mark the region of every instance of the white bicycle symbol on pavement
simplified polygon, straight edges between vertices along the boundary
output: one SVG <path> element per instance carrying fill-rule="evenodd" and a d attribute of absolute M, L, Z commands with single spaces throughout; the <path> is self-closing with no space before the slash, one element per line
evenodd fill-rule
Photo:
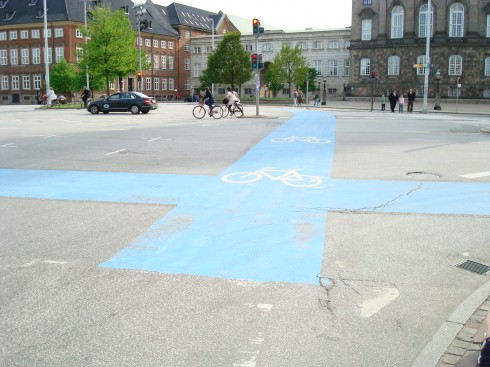
<path fill-rule="evenodd" d="M 274 181 L 282 181 L 285 185 L 293 187 L 311 188 L 320 186 L 323 182 L 322 176 L 303 175 L 299 173 L 299 169 L 291 169 L 283 170 L 275 169 L 272 167 L 265 167 L 256 171 L 250 172 L 237 172 L 226 175 L 221 178 L 224 182 L 236 184 L 245 184 L 261 180 L 264 177 Z"/>
<path fill-rule="evenodd" d="M 307 137 L 289 136 L 291 137 L 279 138 L 275 138 L 271 139 L 272 142 L 277 143 L 290 143 L 295 141 L 311 143 L 316 144 L 326 144 L 331 143 L 331 140 L 318 138 L 313 136 Z"/>

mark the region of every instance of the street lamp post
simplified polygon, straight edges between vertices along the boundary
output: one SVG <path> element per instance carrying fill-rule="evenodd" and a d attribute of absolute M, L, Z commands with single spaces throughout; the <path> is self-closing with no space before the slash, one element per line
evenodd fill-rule
<path fill-rule="evenodd" d="M 84 22 L 85 30 L 87 27 L 87 11 L 86 0 L 83 0 L 84 4 Z M 86 67 L 86 86 L 87 90 L 90 90 L 89 80 L 88 65 Z M 87 36 L 85 36 L 85 43 L 87 43 Z"/>
<path fill-rule="evenodd" d="M 322 105 L 326 105 L 326 84 L 327 80 L 325 79 L 323 80 L 323 84 L 322 101 Z"/>
<path fill-rule="evenodd" d="M 140 73 L 142 71 L 141 50 L 141 21 L 143 14 L 147 11 L 144 7 L 144 3 L 140 3 L 133 6 L 133 9 L 135 9 L 135 14 L 137 18 L 138 22 L 137 21 L 138 37 L 138 53 L 139 69 Z M 138 86 L 138 91 L 141 92 L 142 90 L 142 80 L 137 80 Z"/>
<path fill-rule="evenodd" d="M 435 103 L 434 110 L 441 110 L 440 101 L 440 87 L 441 73 L 439 69 L 438 68 L 434 76 L 436 80 L 436 90 Z"/>
<path fill-rule="evenodd" d="M 342 101 L 346 101 L 346 84 L 344 79 L 343 84 L 343 90 L 342 97 Z"/>

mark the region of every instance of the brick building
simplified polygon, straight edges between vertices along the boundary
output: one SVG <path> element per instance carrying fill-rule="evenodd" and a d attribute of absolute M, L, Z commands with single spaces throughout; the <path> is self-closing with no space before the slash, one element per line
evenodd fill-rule
<path fill-rule="evenodd" d="M 145 4 L 146 11 L 142 18 L 148 27 L 141 31 L 141 48 L 151 61 L 151 68 L 143 71 L 142 87 L 144 93 L 168 99 L 181 95 L 189 94 L 190 86 L 190 37 L 211 33 L 211 25 L 215 26 L 215 32 L 223 32 L 237 30 L 223 13 L 217 14 L 176 3 L 165 6 L 156 5 L 149 0 Z M 0 103 L 36 103 L 36 96 L 45 78 L 45 68 L 44 15 L 43 0 L 0 0 Z M 77 54 L 85 40 L 80 31 L 85 22 L 85 10 L 95 6 L 108 5 L 114 10 L 122 9 L 130 19 L 136 30 L 137 22 L 133 9 L 134 3 L 130 0 L 81 0 L 47 0 L 47 16 L 48 56 L 50 68 L 63 59 L 73 65 L 77 65 Z M 123 80 L 123 89 L 135 90 L 137 86 L 136 75 L 131 75 Z M 118 89 L 117 81 L 111 82 L 111 89 Z"/>
<path fill-rule="evenodd" d="M 426 40 L 427 20 L 430 19 L 430 61 L 431 65 L 429 95 L 435 95 L 435 82 L 432 77 L 438 68 L 441 73 L 440 87 L 442 97 L 452 97 L 456 95 L 458 77 L 462 80 L 460 94 L 460 98 L 490 98 L 490 0 L 432 0 L 430 13 L 426 0 L 353 0 L 351 53 L 352 73 L 348 90 L 352 96 L 371 96 L 371 72 L 375 71 L 374 94 L 386 93 L 393 87 L 405 94 L 412 87 L 420 97 L 423 93 L 424 68 L 413 68 L 414 64 L 426 63 Z"/>

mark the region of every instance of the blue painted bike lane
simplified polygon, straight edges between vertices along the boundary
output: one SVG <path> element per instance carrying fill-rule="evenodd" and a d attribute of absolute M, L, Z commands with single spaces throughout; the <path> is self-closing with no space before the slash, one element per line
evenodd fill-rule
<path fill-rule="evenodd" d="M 294 117 L 264 139 L 239 160 L 218 176 L 170 175 L 91 172 L 0 170 L 0 195 L 5 196 L 53 199 L 172 204 L 177 206 L 154 224 L 131 244 L 99 266 L 105 267 L 251 280 L 316 284 L 320 273 L 325 239 L 326 213 L 330 210 L 481 215 L 490 215 L 490 184 L 445 183 L 433 182 L 332 179 L 331 174 L 335 137 L 335 119 L 324 113 L 312 111 L 295 111 Z"/>

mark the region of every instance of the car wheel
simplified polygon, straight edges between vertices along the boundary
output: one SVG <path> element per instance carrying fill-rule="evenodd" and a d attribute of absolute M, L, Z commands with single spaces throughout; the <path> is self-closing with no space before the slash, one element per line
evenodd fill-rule
<path fill-rule="evenodd" d="M 139 114 L 140 110 L 140 108 L 136 105 L 132 105 L 130 109 L 130 112 L 133 114 Z"/>
<path fill-rule="evenodd" d="M 89 108 L 90 112 L 93 114 L 97 114 L 99 113 L 99 109 L 97 105 L 91 105 Z"/>

